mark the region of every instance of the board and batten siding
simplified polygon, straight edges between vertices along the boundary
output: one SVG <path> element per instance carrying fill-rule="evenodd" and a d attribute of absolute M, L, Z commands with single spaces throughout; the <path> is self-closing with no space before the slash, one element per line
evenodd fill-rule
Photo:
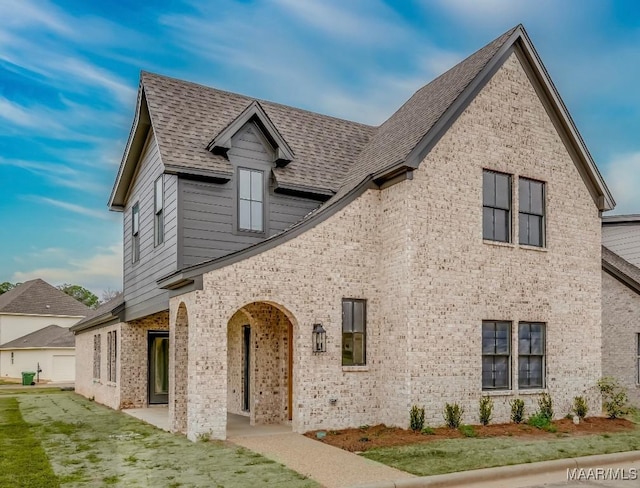
<path fill-rule="evenodd" d="M 274 193 L 271 172 L 274 157 L 272 149 L 256 125 L 250 121 L 232 137 L 232 147 L 228 153 L 229 160 L 236 170 L 232 179 L 227 184 L 219 184 L 180 179 L 179 184 L 182 226 L 180 266 L 189 266 L 220 257 L 245 248 L 283 231 L 300 220 L 311 211 L 319 206 L 319 201 Z M 266 213 L 266 235 L 253 235 L 234 231 L 236 215 L 236 178 L 238 165 L 264 170 L 268 178 L 268 193 L 265 204 Z"/>
<path fill-rule="evenodd" d="M 602 232 L 602 241 L 603 245 L 618 255 L 636 266 L 640 266 L 640 222 L 633 222 L 635 223 L 621 224 L 618 225 L 610 224 L 603 225 Z"/>
<path fill-rule="evenodd" d="M 150 131 L 126 202 L 123 221 L 124 267 L 124 297 L 127 305 L 126 320 L 130 320 L 146 314 L 150 307 L 157 308 L 164 305 L 168 310 L 168 292 L 158 288 L 156 282 L 159 278 L 177 270 L 177 175 L 164 174 L 164 243 L 154 247 L 154 182 L 164 171 L 157 144 L 153 131 Z M 139 224 L 140 258 L 137 263 L 132 263 L 132 237 L 131 230 L 132 208 L 137 202 L 139 206 Z"/>

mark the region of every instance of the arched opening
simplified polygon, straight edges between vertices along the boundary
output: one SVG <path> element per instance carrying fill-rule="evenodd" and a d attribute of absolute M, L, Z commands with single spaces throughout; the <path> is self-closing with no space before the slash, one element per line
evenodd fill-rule
<path fill-rule="evenodd" d="M 238 416 L 248 418 L 250 425 L 289 423 L 293 418 L 293 330 L 296 322 L 291 313 L 279 305 L 268 302 L 254 302 L 244 306 L 235 312 L 228 322 L 227 331 L 227 410 L 231 420 Z"/>
<path fill-rule="evenodd" d="M 188 315 L 186 307 L 184 303 L 180 303 L 178 308 L 172 341 L 173 347 L 173 352 L 172 356 L 173 364 L 172 368 L 173 374 L 173 396 L 170 407 L 174 412 L 169 416 L 172 420 L 172 431 L 177 432 L 186 433 L 187 428 L 188 380 L 188 337 L 189 333 L 188 324 Z"/>

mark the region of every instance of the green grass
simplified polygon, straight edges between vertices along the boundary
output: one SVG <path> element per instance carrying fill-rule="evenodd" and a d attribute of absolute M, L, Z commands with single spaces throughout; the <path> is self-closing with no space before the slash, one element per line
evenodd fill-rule
<path fill-rule="evenodd" d="M 361 454 L 365 457 L 416 475 L 425 476 L 476 469 L 557 459 L 627 451 L 640 449 L 640 427 L 628 432 L 572 437 L 565 437 L 559 434 L 555 439 L 536 440 L 511 437 L 453 439 L 406 446 L 373 449 Z"/>
<path fill-rule="evenodd" d="M 20 412 L 18 399 L 9 397 L 0 399 L 0 453 L 0 486 L 31 488 L 51 488 L 60 486 L 59 482 L 52 469 L 44 450 L 23 418 Z"/>
<path fill-rule="evenodd" d="M 182 436 L 164 432 L 123 413 L 114 411 L 71 392 L 53 392 L 38 390 L 36 394 L 22 394 L 23 390 L 19 390 L 19 396 L 9 397 L 0 393 L 0 402 L 10 402 L 21 419 L 21 425 L 15 429 L 22 436 L 24 432 L 40 440 L 39 451 L 25 448 L 25 458 L 14 457 L 13 450 L 5 449 L 2 444 L 8 437 L 0 431 L 0 452 L 11 454 L 4 461 L 14 466 L 11 470 L 0 464 L 0 486 L 53 487 L 136 486 L 210 487 L 222 486 L 228 488 L 265 485 L 292 488 L 317 487 L 316 483 L 254 452 L 217 441 L 193 443 Z M 20 478 L 3 478 L 8 471 L 24 477 L 24 466 L 29 466 L 28 473 L 43 476 L 47 471 L 38 464 L 38 459 L 44 461 L 50 477 L 45 484 L 28 484 Z"/>

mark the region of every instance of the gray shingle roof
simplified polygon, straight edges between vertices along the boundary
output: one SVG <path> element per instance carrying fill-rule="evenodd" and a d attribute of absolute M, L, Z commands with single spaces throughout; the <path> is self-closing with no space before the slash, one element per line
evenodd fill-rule
<path fill-rule="evenodd" d="M 232 122 L 256 99 L 245 96 L 155 74 L 143 72 L 141 76 L 141 85 L 144 90 L 152 124 L 164 164 L 170 166 L 219 172 L 231 175 L 232 168 L 228 160 L 222 156 L 213 154 L 206 149 L 213 138 Z M 373 127 L 262 100 L 257 100 L 296 156 L 286 167 L 273 170 L 278 183 L 324 189 L 335 191 L 340 187 L 351 164 L 375 131 Z"/>
<path fill-rule="evenodd" d="M 0 296 L 0 313 L 14 313 L 40 315 L 59 315 L 85 317 L 90 311 L 90 309 L 70 296 L 59 290 L 41 279 L 34 279 L 21 284 Z"/>
<path fill-rule="evenodd" d="M 72 331 L 82 330 L 91 324 L 97 324 L 105 322 L 117 317 L 117 310 L 124 305 L 124 296 L 122 293 L 114 298 L 102 304 L 96 309 L 91 311 L 86 317 L 75 324 L 71 328 Z"/>
<path fill-rule="evenodd" d="M 0 349 L 40 348 L 75 347 L 75 338 L 73 333 L 67 328 L 56 325 L 50 325 L 41 329 L 1 345 Z"/>

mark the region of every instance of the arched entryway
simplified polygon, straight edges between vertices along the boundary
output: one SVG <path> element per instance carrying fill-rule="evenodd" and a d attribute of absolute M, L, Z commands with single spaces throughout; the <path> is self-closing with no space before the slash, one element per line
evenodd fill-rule
<path fill-rule="evenodd" d="M 170 378 L 171 387 L 170 391 L 171 393 L 169 401 L 169 415 L 172 431 L 177 432 L 186 433 L 187 429 L 188 381 L 188 338 L 189 334 L 187 309 L 184 303 L 180 303 L 177 313 L 175 325 L 170 331 L 171 355 L 172 366 L 170 368 L 171 373 Z"/>
<path fill-rule="evenodd" d="M 284 307 L 270 302 L 253 302 L 242 307 L 230 318 L 227 328 L 227 413 L 248 417 L 251 425 L 288 423 L 293 417 L 293 334 L 295 326 L 295 319 Z"/>

